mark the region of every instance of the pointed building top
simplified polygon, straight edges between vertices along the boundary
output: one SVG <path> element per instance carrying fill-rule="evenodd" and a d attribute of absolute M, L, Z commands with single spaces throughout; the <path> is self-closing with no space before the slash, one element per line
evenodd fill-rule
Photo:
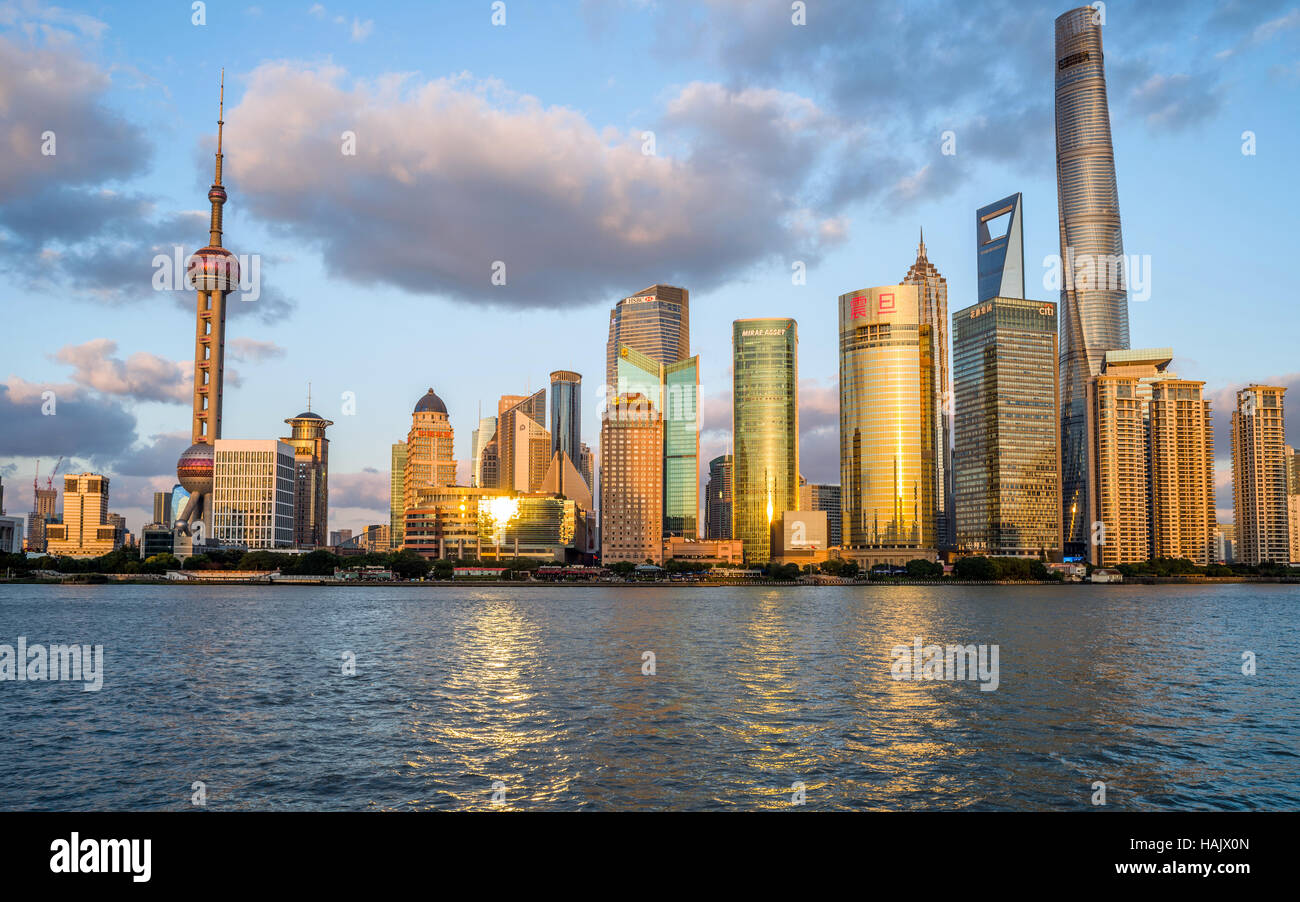
<path fill-rule="evenodd" d="M 918 254 L 918 258 L 925 258 L 926 254 L 923 232 L 923 226 L 920 229 L 920 237 Z"/>

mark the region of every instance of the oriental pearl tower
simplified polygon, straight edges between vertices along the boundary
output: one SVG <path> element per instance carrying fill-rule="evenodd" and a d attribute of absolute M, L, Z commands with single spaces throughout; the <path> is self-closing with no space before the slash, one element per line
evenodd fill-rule
<path fill-rule="evenodd" d="M 201 534 L 206 541 L 212 534 L 212 499 L 216 440 L 221 437 L 226 295 L 239 287 L 239 266 L 236 256 L 222 246 L 222 208 L 228 197 L 222 183 L 222 136 L 224 109 L 224 72 L 222 73 L 214 183 L 207 194 L 211 204 L 210 235 L 208 245 L 198 250 L 187 262 L 187 284 L 193 284 L 197 293 L 192 430 L 192 445 L 182 453 L 177 464 L 178 481 L 191 494 L 188 503 L 175 524 L 180 534 L 189 535 L 197 523 L 203 523 Z"/>

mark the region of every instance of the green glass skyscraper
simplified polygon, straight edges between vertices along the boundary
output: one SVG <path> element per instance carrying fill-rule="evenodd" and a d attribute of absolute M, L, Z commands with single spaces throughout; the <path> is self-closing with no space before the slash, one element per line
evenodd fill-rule
<path fill-rule="evenodd" d="M 618 351 L 615 378 L 623 394 L 639 394 L 650 399 L 654 409 L 662 414 L 663 432 L 663 536 L 698 537 L 699 477 L 699 356 L 665 365 L 630 347 L 624 346 Z"/>
<path fill-rule="evenodd" d="M 733 324 L 733 439 L 732 538 L 742 540 L 745 562 L 764 563 L 771 559 L 770 537 L 772 521 L 781 513 L 799 509 L 799 431 L 797 375 L 797 324 L 792 318 L 736 320 Z"/>

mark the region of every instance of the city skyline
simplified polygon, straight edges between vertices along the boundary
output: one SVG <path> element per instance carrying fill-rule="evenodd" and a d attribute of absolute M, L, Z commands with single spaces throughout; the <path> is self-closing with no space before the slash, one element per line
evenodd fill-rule
<path fill-rule="evenodd" d="M 607 288 L 613 277 L 585 278 L 577 257 L 563 286 L 579 300 L 578 309 L 532 311 L 514 300 L 489 308 L 463 287 L 433 301 L 436 317 L 453 325 L 512 324 L 489 339 L 495 346 L 491 376 L 478 383 L 457 378 L 472 358 L 451 353 L 437 365 L 413 351 L 420 335 L 401 336 L 391 321 L 429 316 L 406 288 L 397 294 L 382 284 L 325 301 L 321 323 L 309 315 L 306 298 L 322 294 L 330 265 L 292 228 L 282 237 L 271 237 L 277 218 L 264 205 L 284 199 L 252 168 L 265 138 L 249 130 L 278 85 L 253 49 L 215 63 L 207 80 L 185 66 L 164 81 L 176 94 L 154 110 L 91 78 L 80 96 L 92 121 L 120 111 L 129 125 L 171 109 L 179 114 L 150 142 L 160 156 L 154 168 L 119 163 L 108 177 L 79 154 L 76 135 L 60 131 L 60 151 L 79 166 L 76 186 L 103 183 L 159 198 L 159 216 L 174 211 L 175 226 L 144 230 L 166 250 L 202 237 L 202 222 L 190 214 L 199 191 L 211 179 L 212 97 L 221 62 L 229 68 L 226 118 L 227 184 L 232 192 L 225 230 L 237 252 L 263 255 L 264 292 L 247 310 L 232 301 L 228 342 L 233 364 L 227 379 L 223 434 L 237 437 L 271 437 L 300 409 L 308 381 L 315 381 L 322 414 L 338 424 L 331 428 L 331 529 L 386 522 L 389 475 L 384 469 L 411 405 L 428 384 L 444 393 L 456 439 L 457 482 L 468 485 L 469 442 L 479 401 L 489 406 L 499 394 L 544 386 L 548 373 L 561 367 L 588 374 L 600 373 L 603 312 L 621 296 Z M 730 320 L 791 312 L 800 322 L 803 475 L 812 482 L 838 482 L 834 297 L 859 284 L 886 284 L 914 257 L 916 227 L 925 227 L 930 258 L 949 282 L 949 309 L 973 303 L 975 274 L 968 263 L 969 210 L 990 196 L 1022 190 L 1029 296 L 1054 299 L 1040 288 L 1042 267 L 1036 263 L 1054 250 L 1050 141 L 1036 143 L 1035 158 L 1002 163 L 996 154 L 967 151 L 967 131 L 955 128 L 958 151 L 950 161 L 940 153 L 939 130 L 916 143 L 916 175 L 922 165 L 933 175 L 947 162 L 976 168 L 935 198 L 905 197 L 885 229 L 871 224 L 880 196 L 864 196 L 849 206 L 822 205 L 844 215 L 824 217 L 820 227 L 846 235 L 817 260 L 792 241 L 768 245 L 778 262 L 739 264 L 725 275 L 700 267 L 683 270 L 684 248 L 678 257 L 664 246 L 652 258 L 627 262 L 623 288 L 661 281 L 683 286 L 694 295 L 692 352 L 701 354 L 700 481 L 707 480 L 707 461 L 728 450 Z M 49 335 L 38 326 L 53 308 L 61 315 L 58 336 L 7 343 L 0 415 L 9 446 L 0 445 L 0 471 L 9 487 L 9 511 L 31 508 L 29 473 L 35 458 L 68 453 L 69 471 L 102 471 L 113 480 L 116 509 L 135 526 L 148 520 L 153 491 L 170 491 L 177 455 L 189 442 L 177 426 L 193 391 L 183 367 L 188 351 L 177 337 L 193 318 L 193 293 L 141 291 L 146 307 L 130 300 L 64 297 L 19 278 L 14 303 L 5 307 L 11 335 Z M 1239 178 L 1277 177 L 1278 137 L 1294 132 L 1294 123 L 1273 123 L 1258 105 L 1249 114 L 1260 119 L 1261 147 L 1272 144 L 1273 155 L 1239 153 L 1246 124 L 1224 127 L 1234 106 L 1223 96 L 1209 116 L 1171 129 L 1159 126 L 1161 112 L 1176 117 L 1183 95 L 1166 87 L 1166 106 L 1132 119 L 1145 90 L 1161 87 L 1134 74 L 1137 11 L 1112 7 L 1105 32 L 1115 152 L 1130 252 L 1152 254 L 1155 277 L 1151 303 L 1129 303 L 1135 347 L 1167 344 L 1179 349 L 1179 374 L 1207 381 L 1207 396 L 1214 398 L 1220 514 L 1230 519 L 1226 412 L 1234 406 L 1220 399 L 1250 383 L 1287 384 L 1296 378 L 1282 342 L 1234 346 L 1234 336 L 1211 329 L 1217 297 L 1197 277 L 1204 250 L 1179 251 L 1162 243 L 1161 230 L 1191 242 L 1192 230 L 1158 225 L 1163 219 L 1191 221 L 1144 159 L 1144 140 L 1199 154 L 1195 135 L 1216 135 L 1220 166 L 1246 167 Z M 660 149 L 652 159 L 702 162 L 702 151 L 673 150 L 668 136 L 702 128 L 697 118 L 707 101 L 756 116 L 755 124 L 799 123 L 802 97 L 792 82 L 776 99 L 691 81 L 669 105 L 683 131 L 658 129 Z M 1232 194 L 1252 205 L 1246 237 L 1215 235 L 1217 258 L 1227 267 L 1248 265 L 1247 254 L 1271 253 L 1269 246 L 1295 222 L 1281 207 L 1230 180 L 1205 193 Z M 30 45 L 18 30 L 0 34 L 24 61 L 31 54 L 67 54 L 100 72 L 116 51 L 93 33 L 69 24 L 70 41 L 54 46 Z M 1295 32 L 1280 13 L 1238 26 L 1242 45 L 1266 56 L 1294 46 Z M 385 340 L 394 343 L 381 380 L 365 376 L 367 351 L 349 351 L 375 334 L 357 311 L 384 304 Z M 588 103 L 553 77 L 535 89 L 542 104 L 576 104 L 594 122 L 616 122 L 619 102 Z M 384 34 L 381 5 L 369 40 L 341 40 L 339 50 L 357 71 L 385 63 L 364 62 Z M 16 211 L 32 196 L 14 187 L 25 159 L 0 163 L 0 196 Z M 1051 63 L 1051 15 L 1035 14 L 1026 44 Z M 53 421 L 33 420 L 42 389 L 56 390 L 60 409 Z M 598 399 L 587 385 L 582 433 L 598 435 Z M 117 248 L 129 270 L 130 254 L 140 253 L 145 285 L 156 247 Z M 104 23 L 112 36 L 141 39 L 129 22 Z M 790 263 L 808 263 L 806 285 L 792 284 Z M 1236 44 L 1225 47 L 1225 65 L 1247 65 Z M 1050 103 L 1050 86 L 1038 81 L 1030 93 L 1036 102 Z M 1296 90 L 1283 80 L 1272 81 L 1272 98 L 1289 97 Z M 524 292 L 536 281 L 523 275 L 511 275 L 510 289 Z M 345 393 L 354 393 L 355 414 L 342 413 Z M 513 19 L 512 29 L 541 29 L 541 24 Z M 1266 41 L 1254 29 L 1280 20 Z M 467 17 L 447 27 L 482 30 Z M 1259 316 L 1283 300 L 1261 299 Z M 22 259 L 0 260 L 22 276 Z M 16 91 L 33 91 L 27 80 L 16 79 Z M 213 20 L 210 36 L 231 25 Z M 17 220 L 7 217 L 0 229 L 14 231 Z M 433 259 L 422 263 L 435 271 L 447 268 Z M 528 90 L 516 68 L 515 90 Z M 839 120 L 851 121 L 848 109 L 835 109 Z M 820 97 L 826 111 L 836 108 L 832 98 Z"/>

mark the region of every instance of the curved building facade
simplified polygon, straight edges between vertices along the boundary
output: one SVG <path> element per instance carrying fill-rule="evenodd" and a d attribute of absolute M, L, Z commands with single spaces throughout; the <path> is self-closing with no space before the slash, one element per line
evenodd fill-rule
<path fill-rule="evenodd" d="M 868 289 L 839 296 L 840 359 L 840 441 L 843 556 L 867 567 L 876 563 L 903 563 L 915 557 L 935 557 L 937 488 L 934 365 L 930 326 L 922 323 L 919 288 L 914 283 Z"/>
<path fill-rule="evenodd" d="M 1055 21 L 1056 74 L 1055 79 L 1055 122 L 1062 287 L 1059 305 L 1063 510 L 1066 555 L 1084 554 L 1088 533 L 1086 409 L 1088 380 L 1099 373 L 1107 350 L 1128 349 L 1130 341 L 1119 204 L 1104 71 L 1101 26 L 1093 7 L 1079 7 L 1060 16 Z"/>
<path fill-rule="evenodd" d="M 793 318 L 736 320 L 733 324 L 733 407 L 732 538 L 742 540 L 744 561 L 763 564 L 771 560 L 771 523 L 782 513 L 799 509 L 799 450 L 797 326 Z"/>

